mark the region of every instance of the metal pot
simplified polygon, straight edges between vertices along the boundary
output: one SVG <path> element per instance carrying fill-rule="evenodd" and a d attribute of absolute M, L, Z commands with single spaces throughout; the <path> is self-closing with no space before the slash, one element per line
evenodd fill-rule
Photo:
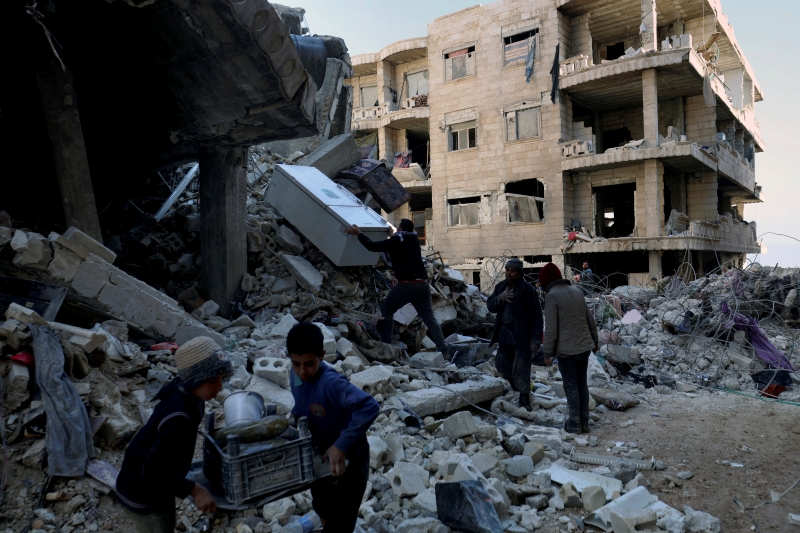
<path fill-rule="evenodd" d="M 240 422 L 246 422 L 259 420 L 266 415 L 266 410 L 263 398 L 258 393 L 251 391 L 237 391 L 226 397 L 223 403 L 225 418 L 225 425 L 228 426 Z"/>

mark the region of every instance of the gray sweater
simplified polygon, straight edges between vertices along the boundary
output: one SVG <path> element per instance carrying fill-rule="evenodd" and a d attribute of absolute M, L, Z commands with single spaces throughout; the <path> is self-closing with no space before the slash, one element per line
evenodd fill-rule
<path fill-rule="evenodd" d="M 598 345 L 598 335 L 595 321 L 585 302 L 582 291 L 572 285 L 570 281 L 562 279 L 550 283 L 547 287 L 545 302 L 544 352 L 546 356 L 563 358 L 591 351 Z"/>

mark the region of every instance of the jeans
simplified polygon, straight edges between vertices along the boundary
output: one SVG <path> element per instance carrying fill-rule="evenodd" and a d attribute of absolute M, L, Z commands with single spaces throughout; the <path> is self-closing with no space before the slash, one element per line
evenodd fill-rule
<path fill-rule="evenodd" d="M 498 347 L 495 364 L 502 377 L 510 382 L 514 390 L 520 393 L 520 405 L 528 405 L 530 392 L 531 357 L 532 357 L 530 346 L 523 346 L 521 347 L 513 345 L 500 343 Z"/>
<path fill-rule="evenodd" d="M 573 424 L 587 425 L 589 417 L 589 393 L 587 381 L 587 371 L 590 352 L 586 352 L 581 354 L 569 356 L 559 356 L 558 361 L 558 366 L 562 376 L 563 385 L 568 405 L 568 420 Z"/>
<path fill-rule="evenodd" d="M 124 511 L 128 518 L 132 521 L 135 528 L 138 533 L 174 533 L 176 525 L 176 515 L 174 499 L 169 504 L 146 513 L 141 513 L 135 512 L 123 506 Z"/>
<path fill-rule="evenodd" d="M 438 350 L 447 358 L 448 352 L 442 330 L 433 313 L 430 290 L 430 285 L 426 282 L 420 283 L 398 283 L 389 293 L 383 306 L 382 311 L 383 318 L 381 330 L 381 337 L 384 343 L 392 343 L 393 314 L 406 304 L 411 303 L 428 329 L 430 335 Z"/>

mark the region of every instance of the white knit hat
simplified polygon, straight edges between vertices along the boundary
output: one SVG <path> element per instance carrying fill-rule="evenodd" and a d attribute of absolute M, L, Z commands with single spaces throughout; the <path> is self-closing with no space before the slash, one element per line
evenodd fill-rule
<path fill-rule="evenodd" d="M 179 376 L 185 383 L 199 384 L 214 377 L 232 372 L 232 364 L 214 340 L 205 336 L 201 336 L 191 339 L 184 344 L 174 353 Z"/>

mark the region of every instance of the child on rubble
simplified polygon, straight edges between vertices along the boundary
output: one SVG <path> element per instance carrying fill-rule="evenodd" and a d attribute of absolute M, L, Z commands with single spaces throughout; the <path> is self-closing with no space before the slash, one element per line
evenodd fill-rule
<path fill-rule="evenodd" d="M 116 491 L 126 513 L 139 533 L 173 533 L 176 526 L 175 497 L 182 499 L 191 495 L 197 508 L 204 513 L 214 513 L 216 504 L 210 493 L 200 485 L 186 479 L 193 458 L 198 428 L 204 413 L 204 402 L 215 398 L 222 388 L 222 381 L 232 370 L 231 363 L 212 338 L 200 336 L 187 342 L 176 351 L 175 356 L 178 377 L 164 385 L 155 398 L 160 401 L 148 421 L 139 431 L 128 446 L 116 485 Z"/>
<path fill-rule="evenodd" d="M 301 323 L 290 329 L 286 344 L 292 364 L 291 389 L 295 402 L 292 414 L 295 418 L 307 417 L 313 445 L 330 463 L 332 476 L 317 480 L 311 487 L 313 508 L 319 516 L 326 532 L 353 532 L 356 525 L 357 515 L 368 480 L 369 470 L 369 449 L 366 432 L 379 414 L 380 408 L 375 399 L 353 385 L 345 378 L 324 362 L 323 334 L 315 324 Z"/>

